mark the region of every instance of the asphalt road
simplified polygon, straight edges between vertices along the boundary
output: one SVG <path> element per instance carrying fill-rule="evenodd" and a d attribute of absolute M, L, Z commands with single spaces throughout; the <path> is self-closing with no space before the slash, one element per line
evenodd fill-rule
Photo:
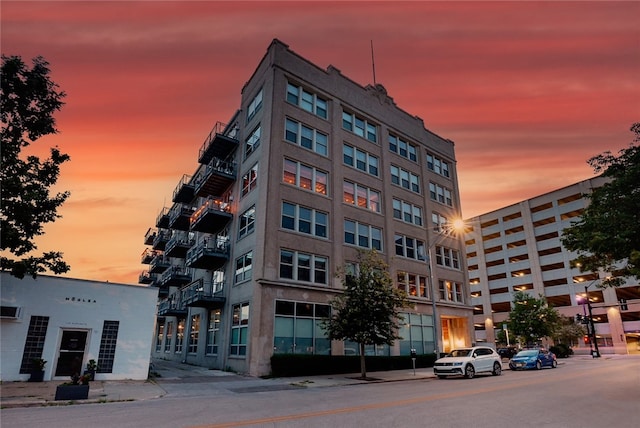
<path fill-rule="evenodd" d="M 637 356 L 611 359 L 564 359 L 558 368 L 521 372 L 504 370 L 502 377 L 480 376 L 471 380 L 456 378 L 440 380 L 434 378 L 396 382 L 313 388 L 300 388 L 276 390 L 226 389 L 207 390 L 201 383 L 186 384 L 182 394 L 177 390 L 160 399 L 119 403 L 93 404 L 53 407 L 5 409 L 1 412 L 0 426 L 13 428 L 30 427 L 66 428 L 81 427 L 192 427 L 303 427 L 307 428 L 324 427 L 473 427 L 549 427 L 578 428 L 601 427 L 638 428 L 638 406 L 640 402 L 640 360 Z"/>

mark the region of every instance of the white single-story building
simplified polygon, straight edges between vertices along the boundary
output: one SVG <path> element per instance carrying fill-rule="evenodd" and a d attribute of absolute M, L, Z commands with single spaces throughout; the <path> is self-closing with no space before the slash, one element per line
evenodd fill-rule
<path fill-rule="evenodd" d="M 75 372 L 85 369 L 88 360 L 97 360 L 98 368 L 95 376 L 97 380 L 147 379 L 154 328 L 158 290 L 154 287 L 138 286 L 43 275 L 18 279 L 2 271 L 0 278 L 1 315 L 0 320 L 0 380 L 5 381 L 29 380 L 34 358 L 46 360 L 44 380 L 67 380 Z"/>

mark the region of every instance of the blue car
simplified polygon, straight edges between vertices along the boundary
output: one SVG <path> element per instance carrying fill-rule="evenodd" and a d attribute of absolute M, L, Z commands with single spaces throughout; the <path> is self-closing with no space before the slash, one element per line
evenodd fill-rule
<path fill-rule="evenodd" d="M 557 360 L 555 354 L 549 351 L 543 350 L 533 350 L 523 350 L 519 352 L 510 360 L 509 364 L 510 370 L 529 369 L 535 369 L 539 370 L 545 367 L 557 368 Z"/>

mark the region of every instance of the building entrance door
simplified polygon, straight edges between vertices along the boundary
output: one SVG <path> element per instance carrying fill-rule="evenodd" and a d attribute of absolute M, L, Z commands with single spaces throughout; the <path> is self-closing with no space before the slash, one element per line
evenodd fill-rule
<path fill-rule="evenodd" d="M 87 336 L 88 331 L 76 330 L 63 330 L 55 374 L 55 376 L 71 376 L 75 374 L 81 375 Z"/>

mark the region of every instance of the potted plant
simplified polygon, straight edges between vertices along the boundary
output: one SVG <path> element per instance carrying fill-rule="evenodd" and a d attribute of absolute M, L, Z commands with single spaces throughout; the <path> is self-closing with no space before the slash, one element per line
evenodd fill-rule
<path fill-rule="evenodd" d="M 77 374 L 71 375 L 71 382 L 66 382 L 56 387 L 55 400 L 73 400 L 88 399 L 89 385 L 90 375 L 86 374 L 81 376 Z"/>
<path fill-rule="evenodd" d="M 44 378 L 44 372 L 47 361 L 41 358 L 34 358 L 31 363 L 31 367 L 30 378 L 27 380 L 30 382 L 42 382 Z"/>
<path fill-rule="evenodd" d="M 97 363 L 95 359 L 91 359 L 87 362 L 86 366 L 86 370 L 84 372 L 85 375 L 89 375 L 90 377 L 89 381 L 94 381 L 95 379 L 95 374 L 98 369 L 98 367 Z"/>

